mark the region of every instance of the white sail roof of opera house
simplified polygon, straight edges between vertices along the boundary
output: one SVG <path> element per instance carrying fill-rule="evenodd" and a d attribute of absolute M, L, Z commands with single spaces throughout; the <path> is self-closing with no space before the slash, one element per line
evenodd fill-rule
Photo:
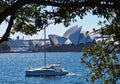
<path fill-rule="evenodd" d="M 65 32 L 63 36 L 64 37 L 69 39 L 72 43 L 72 44 L 77 45 L 78 45 L 80 36 L 80 31 L 81 33 L 82 25 L 81 27 L 75 26 L 72 27 Z"/>
<path fill-rule="evenodd" d="M 86 42 L 86 35 L 84 33 L 80 33 L 80 36 L 79 43 L 81 43 L 85 44 Z"/>
<path fill-rule="evenodd" d="M 74 26 L 70 28 L 64 33 L 63 37 L 68 38 L 74 33 L 77 31 L 82 31 L 81 30 L 82 26 L 79 28 L 77 24 L 76 26 Z M 79 32 L 79 33 L 80 33 L 81 32 Z"/>
<path fill-rule="evenodd" d="M 55 45 L 60 45 L 64 44 L 67 39 L 68 38 L 61 37 L 57 35 L 51 34 L 53 35 L 49 35 L 49 38 L 52 44 Z"/>
<path fill-rule="evenodd" d="M 77 45 L 81 43 L 85 44 L 89 42 L 93 42 L 94 40 L 95 39 L 91 36 L 89 35 L 85 35 L 87 34 L 81 31 L 82 30 L 82 26 L 78 27 L 77 25 L 75 26 L 74 26 L 69 29 L 64 33 L 63 37 L 56 35 L 51 34 L 53 35 L 49 35 L 49 38 L 52 44 L 55 45 L 69 44 L 72 44 Z"/>
<path fill-rule="evenodd" d="M 81 32 L 83 33 L 80 33 L 79 45 L 81 43 L 85 44 L 89 42 L 93 42 L 94 38 L 90 36 L 85 34 L 86 33 Z"/>

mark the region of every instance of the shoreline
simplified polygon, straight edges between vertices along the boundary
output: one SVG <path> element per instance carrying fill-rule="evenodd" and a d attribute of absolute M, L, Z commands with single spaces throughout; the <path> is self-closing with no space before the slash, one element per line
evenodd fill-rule
<path fill-rule="evenodd" d="M 48 46 L 40 47 L 36 50 L 28 50 L 24 51 L 18 50 L 12 50 L 0 51 L 0 53 L 31 53 L 44 52 L 83 52 L 83 48 L 85 47 L 89 47 L 93 45 L 94 44 L 89 45 L 91 44 L 85 45 L 86 44 L 83 44 L 79 45 L 62 45 L 56 46 L 52 46 L 46 47 Z M 36 49 L 36 48 L 35 47 L 35 49 Z"/>

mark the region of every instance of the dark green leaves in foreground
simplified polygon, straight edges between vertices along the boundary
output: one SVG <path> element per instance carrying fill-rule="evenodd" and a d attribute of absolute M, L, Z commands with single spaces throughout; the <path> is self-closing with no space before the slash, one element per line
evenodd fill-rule
<path fill-rule="evenodd" d="M 13 30 L 12 33 L 14 34 L 16 32 L 21 32 L 27 35 L 31 35 L 32 37 L 32 35 L 38 33 L 36 32 L 40 30 L 36 28 L 33 24 L 29 23 L 19 23 L 17 24 L 16 25 Z"/>
<path fill-rule="evenodd" d="M 101 40 L 97 42 L 94 46 L 90 47 L 88 47 L 84 48 L 84 52 L 82 57 L 81 60 L 82 64 L 86 66 L 86 67 L 90 69 L 90 71 L 87 75 L 86 79 L 88 80 L 86 81 L 89 81 L 93 83 L 97 80 L 103 81 L 101 82 L 104 84 L 115 84 L 116 80 L 119 78 L 118 74 L 120 74 L 120 64 L 119 66 L 118 61 L 119 61 L 117 55 L 118 45 L 116 44 L 112 41 L 109 40 L 111 39 L 104 39 L 106 40 Z"/>
<path fill-rule="evenodd" d="M 42 19 L 40 17 L 41 13 L 41 9 L 40 5 L 39 7 L 36 5 L 25 5 L 23 8 L 19 9 L 16 15 L 15 25 L 14 23 L 12 33 L 14 34 L 16 32 L 20 32 L 27 35 L 31 35 L 31 36 L 35 34 L 38 34 L 36 33 L 42 29 L 43 28 L 39 26 L 44 24 L 41 22 L 39 22 L 40 23 L 36 25 L 36 19 L 38 21 L 38 19 Z"/>

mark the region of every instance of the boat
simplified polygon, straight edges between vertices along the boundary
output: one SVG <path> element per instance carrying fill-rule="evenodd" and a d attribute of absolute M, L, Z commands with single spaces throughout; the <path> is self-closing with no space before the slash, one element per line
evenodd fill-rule
<path fill-rule="evenodd" d="M 59 64 L 52 64 L 48 66 L 47 67 L 46 56 L 46 51 L 44 51 L 44 66 L 40 68 L 30 68 L 25 71 L 26 72 L 26 76 L 61 76 L 69 74 L 68 73 L 68 71 L 67 71 L 62 68 L 61 68 Z M 47 39 L 46 38 L 46 30 L 44 27 L 44 39 Z M 46 41 L 44 40 L 44 45 L 46 45 Z"/>
<path fill-rule="evenodd" d="M 68 74 L 68 72 L 62 68 L 61 68 L 57 65 L 56 64 L 52 64 L 52 65 L 45 67 L 37 68 L 33 69 L 35 68 L 32 69 L 32 68 L 26 71 L 26 76 L 62 76 Z"/>

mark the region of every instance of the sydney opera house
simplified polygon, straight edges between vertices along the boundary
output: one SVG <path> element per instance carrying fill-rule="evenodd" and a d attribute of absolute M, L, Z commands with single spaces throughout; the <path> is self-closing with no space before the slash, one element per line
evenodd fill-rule
<path fill-rule="evenodd" d="M 94 37 L 90 36 L 91 35 L 86 35 L 86 33 L 81 31 L 82 29 L 82 25 L 81 27 L 75 26 L 73 27 L 72 27 L 65 32 L 63 36 L 63 37 L 56 35 L 49 35 L 49 38 L 52 45 L 57 45 L 70 44 L 77 45 L 81 44 L 94 43 L 95 41 Z"/>
<path fill-rule="evenodd" d="M 64 34 L 63 36 L 54 35 L 54 34 L 49 35 L 49 39 L 52 45 L 53 46 L 47 49 L 49 51 L 55 50 L 62 51 L 79 51 L 80 50 L 81 51 L 84 46 L 90 46 L 94 44 L 95 42 L 95 38 L 89 34 L 85 34 L 87 33 L 82 31 L 82 26 L 80 27 L 76 26 L 72 26 L 74 27 L 69 28 Z"/>

